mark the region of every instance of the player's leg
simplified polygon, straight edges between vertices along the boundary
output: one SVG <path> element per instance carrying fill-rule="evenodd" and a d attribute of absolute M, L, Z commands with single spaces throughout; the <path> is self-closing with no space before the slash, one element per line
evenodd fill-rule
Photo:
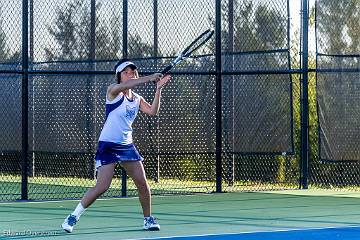
<path fill-rule="evenodd" d="M 124 169 L 134 182 L 138 190 L 139 195 L 139 199 L 143 210 L 144 218 L 144 230 L 160 230 L 160 225 L 157 223 L 155 218 L 151 214 L 151 191 L 148 183 L 146 177 L 145 171 L 143 165 L 142 161 L 125 161 L 121 163 L 121 164 Z"/>
<path fill-rule="evenodd" d="M 97 198 L 105 192 L 107 191 L 111 184 L 114 173 L 115 166 L 115 162 L 110 164 L 104 165 L 98 168 L 97 171 L 97 178 L 96 185 L 88 190 L 83 197 L 81 201 L 82 206 L 85 208 L 89 207 Z"/>
<path fill-rule="evenodd" d="M 150 188 L 147 182 L 145 173 L 142 162 L 140 161 L 125 161 L 121 163 L 121 165 L 125 170 L 129 177 L 131 177 L 135 184 L 138 190 L 139 194 L 139 198 L 143 211 L 144 216 L 146 217 L 151 215 L 151 197 Z"/>
<path fill-rule="evenodd" d="M 77 206 L 73 212 L 67 217 L 62 225 L 63 229 L 68 232 L 72 232 L 74 225 L 78 222 L 80 217 L 85 210 L 87 208 L 101 195 L 106 191 L 107 191 L 110 186 L 114 172 L 115 166 L 115 162 L 110 164 L 104 165 L 97 169 L 97 178 L 96 185 L 88 190 L 83 197 L 81 201 Z"/>

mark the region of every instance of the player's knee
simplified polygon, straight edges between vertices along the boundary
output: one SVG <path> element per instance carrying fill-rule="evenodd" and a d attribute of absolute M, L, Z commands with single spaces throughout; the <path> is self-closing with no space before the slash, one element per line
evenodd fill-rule
<path fill-rule="evenodd" d="M 95 187 L 95 191 L 96 190 L 98 194 L 101 194 L 105 192 L 109 189 L 110 185 L 111 184 L 101 184 L 103 185 L 98 185 Z"/>
<path fill-rule="evenodd" d="M 138 190 L 144 192 L 150 192 L 150 187 L 147 182 L 146 180 L 139 180 L 137 183 Z"/>

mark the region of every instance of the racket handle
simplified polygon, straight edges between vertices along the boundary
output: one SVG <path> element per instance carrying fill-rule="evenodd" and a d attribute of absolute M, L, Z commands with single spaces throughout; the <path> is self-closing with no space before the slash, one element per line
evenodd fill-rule
<path fill-rule="evenodd" d="M 172 66 L 171 64 L 169 65 L 162 70 L 161 73 L 162 74 L 164 75 L 168 72 L 173 68 L 173 64 Z M 155 83 L 157 82 L 153 81 L 152 80 L 153 84 L 157 84 Z"/>
<path fill-rule="evenodd" d="M 168 65 L 168 66 L 160 72 L 164 75 L 172 69 L 173 65 Z"/>

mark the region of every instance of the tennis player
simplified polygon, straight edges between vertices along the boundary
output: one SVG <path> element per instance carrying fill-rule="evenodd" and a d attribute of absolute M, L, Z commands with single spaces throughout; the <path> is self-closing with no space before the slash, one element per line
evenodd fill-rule
<path fill-rule="evenodd" d="M 119 162 L 134 182 L 138 190 L 140 203 L 142 207 L 144 218 L 143 230 L 160 230 L 160 226 L 151 214 L 151 192 L 147 180 L 142 161 L 143 157 L 140 155 L 133 142 L 132 135 L 132 124 L 136 117 L 139 110 L 144 113 L 153 116 L 159 112 L 160 105 L 161 91 L 164 85 L 171 79 L 170 75 L 162 76 L 161 72 L 142 77 L 139 77 L 136 65 L 127 59 L 122 59 L 115 67 L 115 71 L 117 80 L 117 84 L 110 85 L 107 90 L 106 101 L 106 120 L 99 138 L 98 147 L 95 157 L 96 162 L 97 176 L 96 185 L 87 191 L 80 202 L 75 209 L 65 220 L 61 227 L 67 232 L 72 232 L 74 225 L 78 222 L 80 217 L 89 206 L 101 195 L 108 190 L 114 174 L 115 164 Z M 152 104 L 150 104 L 142 97 L 131 90 L 135 86 L 146 83 L 151 81 L 156 83 L 156 92 Z"/>

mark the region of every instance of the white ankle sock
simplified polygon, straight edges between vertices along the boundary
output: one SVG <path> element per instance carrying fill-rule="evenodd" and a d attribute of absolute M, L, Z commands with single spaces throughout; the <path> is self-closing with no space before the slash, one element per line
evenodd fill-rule
<path fill-rule="evenodd" d="M 82 206 L 81 202 L 80 202 L 75 209 L 72 214 L 73 215 L 75 215 L 78 220 L 82 214 L 83 214 L 86 209 Z"/>

